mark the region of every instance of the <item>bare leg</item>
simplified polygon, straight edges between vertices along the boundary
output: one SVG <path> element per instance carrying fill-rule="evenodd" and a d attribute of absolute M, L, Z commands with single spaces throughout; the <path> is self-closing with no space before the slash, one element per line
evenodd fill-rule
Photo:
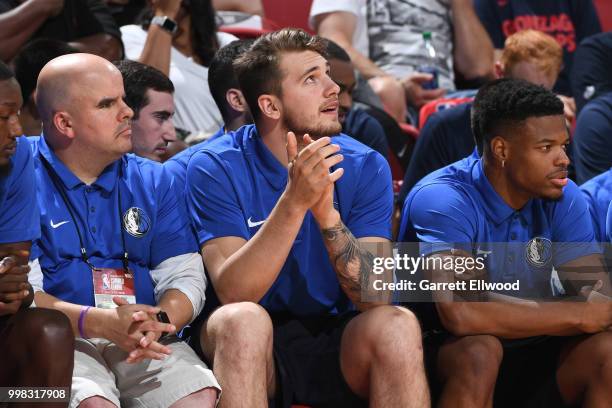
<path fill-rule="evenodd" d="M 609 407 L 612 400 L 612 332 L 602 332 L 597 334 L 584 337 L 569 345 L 557 371 L 557 380 L 561 394 L 565 402 L 572 404 L 581 403 L 583 407 Z"/>
<path fill-rule="evenodd" d="M 201 346 L 207 358 L 212 364 L 213 371 L 222 388 L 222 392 L 219 407 L 267 407 L 268 396 L 274 395 L 275 379 L 272 345 L 273 337 L 273 327 L 270 317 L 262 307 L 254 303 L 242 302 L 223 306 L 212 313 L 202 329 L 201 336 Z"/>
<path fill-rule="evenodd" d="M 492 407 L 494 390 L 500 365 L 503 357 L 503 348 L 500 341 L 495 336 L 482 335 L 453 338 L 441 347 L 438 355 L 437 370 L 439 376 L 444 385 L 438 407 Z"/>
<path fill-rule="evenodd" d="M 341 368 L 348 385 L 357 394 L 370 400 L 370 407 L 430 407 L 430 397 L 424 370 L 422 344 L 420 326 L 414 314 L 405 308 L 390 306 L 379 306 L 357 316 L 348 324 L 342 337 L 341 348 Z"/>
<path fill-rule="evenodd" d="M 69 320 L 63 313 L 54 310 L 38 308 L 32 308 L 19 311 L 8 320 L 0 339 L 0 348 L 2 352 L 2 366 L 0 370 L 0 385 L 4 386 L 37 387 L 65 387 L 70 388 L 72 380 L 72 373 L 74 361 L 74 337 Z M 19 407 L 26 408 L 31 406 L 40 407 L 65 407 L 68 403 L 37 403 L 33 404 L 19 403 Z M 30 363 L 26 365 L 22 358 L 29 355 Z"/>
<path fill-rule="evenodd" d="M 211 408 L 215 407 L 217 396 L 217 390 L 213 388 L 206 388 L 201 390 L 182 398 L 171 405 L 171 408 Z"/>
<path fill-rule="evenodd" d="M 98 396 L 94 396 L 83 400 L 79 405 L 79 408 L 117 408 L 115 404 L 108 400 L 102 397 Z"/>

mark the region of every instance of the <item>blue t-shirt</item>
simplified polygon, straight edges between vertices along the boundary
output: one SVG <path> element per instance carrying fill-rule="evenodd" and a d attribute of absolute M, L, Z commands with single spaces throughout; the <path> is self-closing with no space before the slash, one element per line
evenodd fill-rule
<path fill-rule="evenodd" d="M 594 99 L 585 106 L 578 117 L 573 139 L 574 164 L 576 171 L 576 180 L 579 185 L 594 177 L 608 170 L 612 165 L 612 149 L 610 148 L 612 140 L 612 92 Z"/>
<path fill-rule="evenodd" d="M 470 114 L 472 103 L 467 103 L 442 110 L 431 115 L 420 132 L 399 194 L 398 203 L 402 204 L 412 187 L 421 179 L 432 172 L 468 156 L 474 151 L 475 143 L 471 129 Z"/>
<path fill-rule="evenodd" d="M 383 127 L 376 119 L 363 110 L 354 108 L 348 111 L 343 128 L 343 133 L 350 136 L 369 147 L 380 153 L 383 157 L 387 158 L 389 147 Z"/>
<path fill-rule="evenodd" d="M 563 196 L 559 200 L 531 199 L 519 210 L 512 209 L 496 192 L 484 173 L 482 161 L 473 155 L 431 174 L 416 185 L 409 194 L 403 208 L 400 235 L 401 241 L 419 240 L 424 254 L 460 248 L 478 256 L 492 250 L 485 263 L 490 282 L 513 282 L 520 280 L 520 295 L 527 297 L 544 298 L 552 296 L 550 281 L 553 266 L 557 267 L 582 256 L 601 252 L 596 242 L 586 202 L 575 183 L 570 181 L 563 191 Z M 533 259 L 529 252 L 532 243 L 543 243 L 542 248 L 548 249 L 546 257 Z M 491 243 L 511 243 L 506 246 Z M 530 261 L 537 261 L 535 267 Z"/>
<path fill-rule="evenodd" d="M 211 239 L 230 236 L 240 237 L 249 240 L 254 236 L 271 212 L 286 187 L 288 170 L 276 159 L 263 142 L 254 125 L 248 125 L 225 137 L 212 141 L 192 157 L 187 170 L 187 201 L 200 246 Z M 285 263 L 276 280 L 259 303 L 272 313 L 288 313 L 294 316 L 315 316 L 340 313 L 352 309 L 353 305 L 341 289 L 331 264 L 318 227 L 312 215 L 308 212 Z M 334 201 L 344 223 L 356 238 L 374 236 L 390 239 L 393 196 L 389 166 L 383 156 L 345 135 L 332 137 L 333 142 L 340 146 L 344 159 L 339 166 L 344 168 L 344 175 L 336 182 Z M 244 273 L 258 273 L 246 269 Z"/>
<path fill-rule="evenodd" d="M 571 80 L 572 92 L 576 102 L 577 112 L 579 113 L 587 102 L 601 95 L 612 91 L 612 75 L 610 75 L 610 68 L 612 65 L 612 32 L 606 32 L 594 35 L 583 40 L 576 51 L 571 72 Z"/>
<path fill-rule="evenodd" d="M 178 191 L 184 192 L 185 181 L 188 163 L 192 156 L 197 152 L 203 149 L 206 143 L 219 137 L 224 135 L 225 131 L 222 126 L 211 138 L 198 143 L 178 153 L 168 160 L 163 164 L 167 171 L 174 178 L 174 183 L 177 187 Z"/>
<path fill-rule="evenodd" d="M 567 95 L 571 95 L 569 75 L 572 65 L 573 55 L 579 43 L 588 36 L 601 32 L 601 26 L 592 0 L 474 0 L 474 8 L 481 21 L 491 38 L 495 48 L 503 49 L 506 38 L 518 31 L 529 29 L 541 31 L 554 37 L 563 49 L 563 69 L 555 86 L 555 91 Z"/>
<path fill-rule="evenodd" d="M 8 174 L 0 176 L 0 244 L 31 241 L 40 236 L 40 218 L 38 206 L 36 200 L 36 186 L 32 156 L 27 139 L 21 136 L 17 141 L 16 151 L 9 162 Z"/>
<path fill-rule="evenodd" d="M 595 237 L 598 242 L 606 242 L 606 218 L 609 205 L 612 200 L 612 169 L 611 169 L 593 178 L 580 186 L 582 192 L 588 205 L 591 218 L 593 225 Z"/>
<path fill-rule="evenodd" d="M 81 257 L 78 230 L 81 235 L 89 260 L 94 267 L 122 268 L 123 254 L 122 235 L 129 255 L 129 266 L 134 274 L 137 303 L 155 305 L 154 284 L 149 272 L 166 259 L 183 254 L 197 252 L 197 246 L 189 225 L 189 221 L 183 201 L 178 199 L 171 182 L 171 178 L 160 164 L 131 154 L 124 156 L 107 167 L 92 185 L 86 185 L 71 172 L 48 147 L 44 137 L 32 139 L 32 145 L 38 190 L 38 204 L 41 210 L 41 224 L 42 235 L 33 247 L 33 255 L 38 255 L 44 276 L 43 287 L 46 292 L 68 302 L 84 305 L 94 305 L 93 283 L 91 270 Z M 74 213 L 74 220 L 58 189 L 64 191 Z"/>

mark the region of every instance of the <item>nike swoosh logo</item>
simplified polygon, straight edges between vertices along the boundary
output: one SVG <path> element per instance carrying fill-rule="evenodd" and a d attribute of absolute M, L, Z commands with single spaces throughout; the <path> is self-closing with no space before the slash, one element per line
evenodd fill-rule
<path fill-rule="evenodd" d="M 62 221 L 56 224 L 54 224 L 52 220 L 50 220 L 50 224 L 53 229 L 55 229 L 69 222 L 70 221 Z"/>
<path fill-rule="evenodd" d="M 251 220 L 251 217 L 249 217 L 249 218 L 247 221 L 248 227 L 251 228 L 256 227 L 263 224 L 266 220 L 265 219 L 261 221 L 255 221 L 255 222 Z"/>
<path fill-rule="evenodd" d="M 477 250 L 477 255 L 484 255 L 485 257 L 491 254 L 492 252 L 493 251 L 489 251 L 478 249 Z"/>

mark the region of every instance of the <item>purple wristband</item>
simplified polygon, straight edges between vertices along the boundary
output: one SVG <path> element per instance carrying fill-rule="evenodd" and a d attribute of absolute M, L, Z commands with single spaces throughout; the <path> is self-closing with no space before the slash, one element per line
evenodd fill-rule
<path fill-rule="evenodd" d="M 85 317 L 88 311 L 91 307 L 92 306 L 83 306 L 80 312 L 79 318 L 78 321 L 78 330 L 81 337 L 81 338 L 85 339 L 89 338 L 85 335 L 84 330 L 84 323 Z"/>

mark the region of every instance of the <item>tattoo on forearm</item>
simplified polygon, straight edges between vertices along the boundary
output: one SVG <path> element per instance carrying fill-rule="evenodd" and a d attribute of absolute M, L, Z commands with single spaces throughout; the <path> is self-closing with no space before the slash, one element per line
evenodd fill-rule
<path fill-rule="evenodd" d="M 334 268 L 338 276 L 339 282 L 345 292 L 354 303 L 360 303 L 362 287 L 368 289 L 370 286 L 370 279 L 374 256 L 369 252 L 361 248 L 357 240 L 343 223 L 340 221 L 334 227 L 322 230 L 324 241 Z"/>

